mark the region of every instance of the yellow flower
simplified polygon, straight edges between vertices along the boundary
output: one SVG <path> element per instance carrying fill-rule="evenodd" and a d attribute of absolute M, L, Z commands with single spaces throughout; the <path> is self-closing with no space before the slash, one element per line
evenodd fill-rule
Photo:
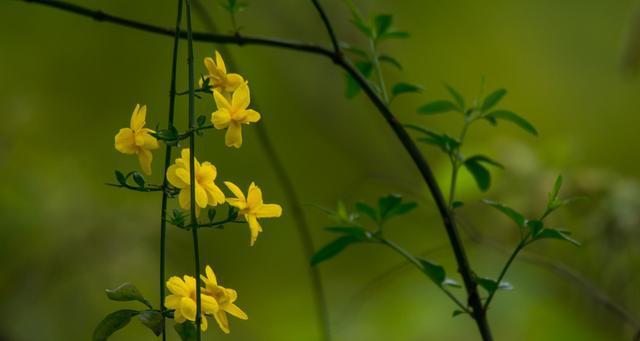
<path fill-rule="evenodd" d="M 234 73 L 227 73 L 226 67 L 224 61 L 218 51 L 215 51 L 215 59 L 208 57 L 204 59 L 204 64 L 208 71 L 208 75 L 203 76 L 200 80 L 200 87 L 204 85 L 204 80 L 209 79 L 209 85 L 214 89 L 220 90 L 231 93 L 235 91 L 241 84 L 245 83 L 245 81 L 241 75 Z"/>
<path fill-rule="evenodd" d="M 282 207 L 276 204 L 263 204 L 262 193 L 259 187 L 252 182 L 248 190 L 247 199 L 238 186 L 230 182 L 225 182 L 225 184 L 236 197 L 237 198 L 227 198 L 228 204 L 239 209 L 239 214 L 242 214 L 247 222 L 248 222 L 251 233 L 251 245 L 254 245 L 256 239 L 259 233 L 263 231 L 258 221 L 258 218 L 280 217 L 282 213 Z"/>
<path fill-rule="evenodd" d="M 126 154 L 137 154 L 139 159 L 140 167 L 146 175 L 151 175 L 151 171 L 152 155 L 151 151 L 158 148 L 158 140 L 149 133 L 156 133 L 149 128 L 144 128 L 147 108 L 145 104 L 141 107 L 137 104 L 132 114 L 130 122 L 130 128 L 121 128 L 115 137 L 115 148 L 120 152 Z"/>
<path fill-rule="evenodd" d="M 199 214 L 200 209 L 208 206 L 214 206 L 225 203 L 225 195 L 214 182 L 217 176 L 217 171 L 215 166 L 208 162 L 201 163 L 194 159 L 195 181 L 196 179 L 195 188 L 196 213 Z M 166 176 L 170 184 L 180 189 L 179 200 L 179 205 L 184 209 L 190 209 L 190 150 L 186 148 L 181 151 L 181 157 L 176 159 L 175 164 L 171 165 L 167 170 Z"/>
<path fill-rule="evenodd" d="M 206 266 L 205 273 L 206 271 L 206 277 L 201 275 L 201 278 L 204 282 L 206 286 L 204 293 L 213 297 L 216 301 L 219 307 L 218 311 L 213 314 L 218 324 L 223 331 L 228 334 L 230 332 L 227 314 L 228 313 L 240 319 L 247 320 L 248 318 L 247 314 L 234 304 L 237 298 L 237 292 L 232 289 L 228 289 L 218 285 L 215 274 L 210 266 Z"/>
<path fill-rule="evenodd" d="M 194 277 L 184 275 L 184 280 L 178 277 L 174 276 L 167 281 L 166 285 L 171 293 L 165 299 L 165 307 L 169 309 L 175 309 L 174 314 L 174 320 L 178 323 L 182 323 L 187 320 L 196 322 L 196 303 L 196 287 L 197 283 Z M 201 292 L 201 329 L 206 332 L 208 325 L 206 314 L 216 314 L 219 310 L 218 302 L 212 297 Z"/>
<path fill-rule="evenodd" d="M 247 84 L 243 84 L 234 91 L 230 102 L 218 91 L 213 92 L 215 103 L 216 101 L 217 111 L 213 112 L 211 120 L 216 129 L 227 129 L 225 137 L 225 142 L 227 146 L 232 146 L 238 148 L 242 145 L 242 139 L 241 124 L 247 124 L 254 123 L 260 120 L 260 114 L 256 111 L 251 109 L 247 109 L 250 103 L 250 92 Z"/>

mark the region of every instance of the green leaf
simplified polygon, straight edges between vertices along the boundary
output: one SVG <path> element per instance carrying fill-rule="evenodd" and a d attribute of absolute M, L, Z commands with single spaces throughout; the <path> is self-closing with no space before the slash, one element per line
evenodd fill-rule
<path fill-rule="evenodd" d="M 161 334 L 163 329 L 164 319 L 162 315 L 159 311 L 153 310 L 148 310 L 141 312 L 138 317 L 144 326 L 148 327 L 157 337 Z"/>
<path fill-rule="evenodd" d="M 176 323 L 174 327 L 177 333 L 180 337 L 182 341 L 193 341 L 197 340 L 197 328 L 194 322 L 186 321 L 182 323 Z"/>
<path fill-rule="evenodd" d="M 558 175 L 558 176 L 555 181 L 554 184 L 552 191 L 549 193 L 548 198 L 548 205 L 551 207 L 552 204 L 556 202 L 559 195 L 559 191 L 560 191 L 562 185 L 563 179 L 562 175 Z"/>
<path fill-rule="evenodd" d="M 510 283 L 502 281 L 499 286 L 498 283 L 494 280 L 489 278 L 483 277 L 476 277 L 476 282 L 490 294 L 497 290 L 511 290 L 514 288 L 513 287 Z"/>
<path fill-rule="evenodd" d="M 452 111 L 458 111 L 456 105 L 450 101 L 446 100 L 438 100 L 426 104 L 418 108 L 416 112 L 423 114 L 437 114 L 444 113 Z"/>
<path fill-rule="evenodd" d="M 467 170 L 471 173 L 475 180 L 480 190 L 484 192 L 488 190 L 490 186 L 491 182 L 491 178 L 490 173 L 481 163 L 476 160 L 465 160 L 464 164 Z"/>
<path fill-rule="evenodd" d="M 402 203 L 390 209 L 387 214 L 387 219 L 396 216 L 405 214 L 411 211 L 417 207 L 417 203 L 415 202 L 408 202 L 406 203 Z"/>
<path fill-rule="evenodd" d="M 453 98 L 461 111 L 464 111 L 465 106 L 465 102 L 464 99 L 460 93 L 454 88 L 448 84 L 444 83 L 445 88 L 446 88 Z"/>
<path fill-rule="evenodd" d="M 423 88 L 421 86 L 403 82 L 402 82 L 395 84 L 392 88 L 392 94 L 394 97 L 405 93 L 419 93 L 421 92 Z"/>
<path fill-rule="evenodd" d="M 352 98 L 359 94 L 362 89 L 358 83 L 351 75 L 347 74 L 346 87 L 346 98 Z M 366 61 L 355 62 L 356 67 L 365 78 L 369 78 L 373 71 L 373 63 Z"/>
<path fill-rule="evenodd" d="M 388 39 L 395 38 L 393 39 L 400 38 L 407 38 L 411 36 L 408 32 L 392 29 L 387 31 L 384 35 L 378 37 L 379 40 L 384 39 Z"/>
<path fill-rule="evenodd" d="M 144 304 L 150 308 L 152 308 L 151 304 L 147 301 L 139 291 L 136 286 L 130 283 L 124 283 L 114 289 L 106 289 L 105 291 L 108 298 L 115 301 L 138 301 Z"/>
<path fill-rule="evenodd" d="M 135 183 L 141 188 L 145 186 L 145 180 L 143 175 L 138 172 L 134 172 L 132 175 L 133 178 Z"/>
<path fill-rule="evenodd" d="M 504 166 L 498 162 L 489 158 L 489 157 L 482 155 L 474 155 L 474 156 L 467 158 L 467 161 L 489 164 L 499 168 L 504 169 Z"/>
<path fill-rule="evenodd" d="M 341 233 L 357 238 L 361 240 L 366 240 L 370 238 L 370 233 L 364 229 L 359 227 L 326 227 L 325 230 L 336 233 Z"/>
<path fill-rule="evenodd" d="M 384 54 L 378 57 L 380 62 L 384 62 L 392 65 L 401 70 L 403 69 L 402 65 L 394 58 L 388 55 L 384 55 Z"/>
<path fill-rule="evenodd" d="M 172 126 L 170 128 L 166 129 L 158 130 L 156 133 L 157 137 L 162 140 L 167 140 L 171 141 L 172 140 L 176 140 L 178 137 L 178 132 L 176 128 Z"/>
<path fill-rule="evenodd" d="M 581 246 L 581 243 L 574 239 L 569 236 L 566 232 L 555 229 L 546 228 L 542 230 L 534 237 L 536 240 L 541 239 L 546 239 L 544 238 L 563 240 L 571 243 L 577 246 Z"/>
<path fill-rule="evenodd" d="M 527 220 L 525 223 L 526 226 L 531 229 L 532 233 L 534 236 L 544 227 L 544 223 L 542 221 L 536 220 Z"/>
<path fill-rule="evenodd" d="M 213 222 L 215 217 L 217 213 L 216 209 L 212 208 L 209 208 L 207 214 L 208 212 L 208 218 L 210 222 Z"/>
<path fill-rule="evenodd" d="M 485 117 L 486 119 L 493 120 L 503 120 L 511 122 L 517 125 L 528 132 L 536 136 L 538 135 L 538 133 L 534 126 L 526 120 L 515 113 L 510 111 L 504 110 L 499 110 L 488 113 Z"/>
<path fill-rule="evenodd" d="M 380 219 L 384 221 L 387 217 L 389 212 L 394 208 L 401 203 L 402 199 L 401 195 L 395 194 L 390 194 L 380 198 L 378 201 L 378 210 L 380 214 Z"/>
<path fill-rule="evenodd" d="M 135 310 L 122 309 L 114 312 L 106 316 L 98 325 L 94 331 L 92 341 L 105 341 L 115 332 L 125 327 L 130 321 L 132 317 L 136 316 L 139 312 Z"/>
<path fill-rule="evenodd" d="M 421 264 L 423 268 L 424 273 L 433 281 L 438 285 L 442 285 L 446 278 L 446 271 L 442 266 L 423 258 L 417 258 Z"/>
<path fill-rule="evenodd" d="M 115 170 L 115 174 L 117 181 L 120 185 L 126 185 L 126 178 L 123 173 L 118 170 Z"/>
<path fill-rule="evenodd" d="M 490 94 L 485 98 L 480 111 L 484 112 L 490 109 L 496 105 L 502 98 L 507 92 L 505 89 L 499 89 Z"/>
<path fill-rule="evenodd" d="M 204 126 L 207 120 L 207 117 L 205 115 L 201 115 L 197 117 L 197 123 L 198 127 L 200 127 Z"/>
<path fill-rule="evenodd" d="M 355 205 L 356 210 L 361 213 L 369 217 L 375 222 L 379 222 L 378 211 L 377 213 L 376 209 L 363 202 L 357 202 Z"/>
<path fill-rule="evenodd" d="M 464 203 L 461 201 L 454 201 L 452 204 L 452 206 L 454 209 L 457 208 L 464 206 Z"/>
<path fill-rule="evenodd" d="M 512 220 L 520 227 L 525 227 L 525 223 L 526 223 L 525 219 L 523 215 L 517 211 L 501 203 L 486 199 L 482 202 L 499 210 L 501 212 L 507 216 Z"/>
<path fill-rule="evenodd" d="M 392 20 L 392 16 L 387 14 L 381 14 L 383 15 L 379 15 L 374 18 L 374 22 L 376 30 L 376 37 L 380 37 L 385 35 L 388 30 L 391 26 Z"/>
<path fill-rule="evenodd" d="M 467 313 L 461 310 L 454 310 L 452 314 L 452 317 L 455 317 L 462 314 L 466 314 Z"/>
<path fill-rule="evenodd" d="M 310 260 L 311 266 L 314 266 L 337 255 L 342 251 L 348 246 L 359 241 L 359 239 L 354 237 L 350 235 L 340 237 L 326 245 L 314 254 Z"/>

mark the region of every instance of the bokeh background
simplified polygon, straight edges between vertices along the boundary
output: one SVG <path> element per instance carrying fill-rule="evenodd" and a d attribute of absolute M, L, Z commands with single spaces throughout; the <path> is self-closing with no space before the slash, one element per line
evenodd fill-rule
<path fill-rule="evenodd" d="M 367 14 L 393 13 L 396 26 L 412 33 L 410 39 L 388 42 L 383 49 L 402 62 L 405 71 L 384 67 L 388 82 L 405 81 L 423 84 L 424 93 L 397 98 L 392 108 L 402 121 L 423 124 L 440 131 L 456 132 L 462 124 L 458 116 L 418 117 L 414 109 L 426 102 L 446 96 L 442 80 L 458 87 L 468 99 L 478 92 L 481 77 L 485 76 L 488 90 L 504 86 L 510 92 L 500 105 L 526 116 L 541 132 L 537 139 L 506 123 L 496 128 L 480 123 L 471 130 L 467 152 L 481 151 L 503 162 L 508 169 L 495 173 L 492 190 L 480 194 L 469 175 L 462 176 L 459 196 L 466 204 L 460 215 L 473 224 L 462 231 L 475 271 L 494 278 L 506 258 L 505 251 L 516 244 L 517 232 L 502 216 L 479 203 L 482 198 L 501 200 L 532 215 L 539 214 L 555 175 L 565 176 L 563 195 L 585 195 L 591 198 L 553 216 L 553 225 L 572 229 L 584 247 L 556 242 L 540 242 L 506 276 L 516 290 L 499 294 L 489 316 L 497 340 L 628 340 L 637 332 L 640 309 L 640 182 L 639 126 L 640 82 L 633 73 L 635 46 L 640 40 L 634 33 L 640 2 L 627 0 L 509 1 L 366 1 L 356 1 Z M 94 21 L 22 1 L 1 1 L 0 6 L 0 175 L 3 180 L 0 190 L 0 340 L 87 340 L 102 317 L 113 310 L 138 305 L 107 301 L 103 290 L 127 281 L 135 283 L 147 297 L 157 304 L 160 195 L 124 191 L 104 185 L 113 179 L 113 169 L 135 170 L 138 162 L 113 150 L 113 135 L 126 124 L 136 102 L 149 105 L 148 124 L 166 123 L 172 39 Z M 373 201 L 385 193 L 399 193 L 420 204 L 419 209 L 388 226 L 388 236 L 415 253 L 436 248 L 428 256 L 443 264 L 456 279 L 453 257 L 430 196 L 404 150 L 366 98 L 345 99 L 344 73 L 322 57 L 264 47 L 230 47 L 231 56 L 251 83 L 253 100 L 259 105 L 264 124 L 304 207 L 316 248 L 334 237 L 321 229 L 332 222 L 308 204 L 332 206 L 341 199 L 351 206 L 358 200 Z M 248 230 L 242 226 L 201 233 L 202 261 L 213 266 L 224 285 L 239 290 L 238 304 L 250 315 L 250 321 L 231 320 L 232 333 L 226 337 L 216 327 L 205 333 L 204 340 L 317 340 L 319 335 L 303 252 L 285 195 L 253 127 L 247 128 L 242 150 L 224 147 L 222 132 L 211 131 L 198 140 L 198 158 L 216 163 L 220 177 L 246 186 L 253 180 L 263 187 L 266 201 L 283 204 L 284 217 L 264 222 L 264 232 L 254 247 L 248 247 Z M 366 245 L 353 247 L 320 267 L 330 310 L 332 331 L 336 340 L 478 340 L 474 323 L 467 317 L 450 318 L 454 307 L 429 281 L 385 249 Z M 254 0 L 239 18 L 246 34 L 271 36 L 328 45 L 327 35 L 310 1 Z M 174 25 L 175 1 L 90 0 L 75 3 L 167 27 Z M 191 234 L 175 228 L 168 229 L 168 275 L 192 272 Z M 358 45 L 364 42 L 349 22 L 349 11 L 340 0 L 323 0 L 341 40 Z M 153 340 L 153 335 L 136 321 L 113 336 L 112 340 Z M 448 181 L 448 161 L 428 146 L 422 147 L 443 185 Z M 229 30 L 229 20 L 214 0 L 203 2 L 221 30 Z M 196 71 L 203 72 L 202 58 L 213 54 L 215 44 L 196 44 Z M 215 107 L 211 97 L 197 100 L 197 113 L 209 115 Z M 186 127 L 187 98 L 178 99 L 178 126 Z M 181 51 L 179 89 L 186 89 L 186 54 Z M 153 183 L 161 180 L 161 152 L 155 152 Z M 195 27 L 204 28 L 196 15 Z M 177 339 L 170 326 L 170 339 Z"/>

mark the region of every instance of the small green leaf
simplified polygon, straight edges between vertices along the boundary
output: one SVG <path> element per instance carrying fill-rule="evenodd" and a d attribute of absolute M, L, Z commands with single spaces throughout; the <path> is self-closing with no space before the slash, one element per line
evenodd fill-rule
<path fill-rule="evenodd" d="M 385 220 L 387 217 L 389 212 L 394 208 L 401 203 L 402 197 L 398 194 L 390 194 L 380 198 L 378 201 L 378 212 L 379 210 L 381 220 Z"/>
<path fill-rule="evenodd" d="M 499 286 L 498 283 L 494 280 L 489 278 L 483 277 L 476 277 L 476 282 L 490 294 L 497 290 L 511 290 L 514 288 L 513 287 L 510 283 L 502 281 Z"/>
<path fill-rule="evenodd" d="M 488 205 L 497 209 L 504 214 L 514 221 L 519 227 L 525 227 L 525 219 L 523 215 L 517 211 L 501 203 L 486 199 L 482 202 Z"/>
<path fill-rule="evenodd" d="M 549 194 L 548 199 L 549 206 L 551 206 L 557 199 L 559 195 L 559 191 L 560 191 L 562 185 L 563 179 L 562 175 L 558 175 L 554 183 L 553 189 L 552 190 Z"/>
<path fill-rule="evenodd" d="M 156 133 L 157 137 L 162 140 L 167 140 L 171 141 L 172 140 L 176 140 L 178 137 L 178 132 L 176 128 L 172 126 L 170 127 L 171 128 L 158 130 Z"/>
<path fill-rule="evenodd" d="M 394 97 L 405 93 L 419 93 L 421 92 L 423 88 L 421 86 L 403 82 L 402 82 L 395 84 L 392 88 L 392 94 Z"/>
<path fill-rule="evenodd" d="M 491 182 L 491 178 L 490 173 L 481 163 L 476 160 L 465 160 L 464 164 L 467 170 L 471 173 L 475 180 L 480 190 L 484 192 L 488 190 L 490 186 Z"/>
<path fill-rule="evenodd" d="M 418 258 L 418 259 L 422 266 L 425 273 L 428 277 L 438 285 L 442 285 L 446 278 L 446 271 L 442 266 L 423 258 Z"/>
<path fill-rule="evenodd" d="M 387 219 L 396 216 L 405 214 L 411 211 L 417 207 L 417 203 L 413 202 L 408 202 L 406 203 L 402 203 L 390 209 L 387 214 Z"/>
<path fill-rule="evenodd" d="M 369 217 L 375 222 L 379 222 L 378 211 L 377 213 L 376 209 L 363 202 L 357 202 L 355 205 L 356 210 L 361 213 Z"/>
<path fill-rule="evenodd" d="M 538 133 L 534 126 L 526 120 L 515 113 L 510 111 L 504 110 L 498 110 L 489 113 L 485 117 L 486 119 L 493 120 L 493 124 L 495 125 L 496 120 L 503 120 L 511 122 L 517 125 L 528 132 L 536 136 L 538 135 Z"/>
<path fill-rule="evenodd" d="M 325 230 L 336 233 L 342 233 L 347 235 L 352 236 L 361 240 L 366 240 L 370 238 L 370 233 L 364 229 L 363 228 L 355 227 L 326 227 Z"/>
<path fill-rule="evenodd" d="M 388 30 L 391 26 L 392 22 L 392 15 L 383 14 L 375 17 L 374 20 L 376 31 L 376 36 L 379 37 L 384 36 Z"/>
<path fill-rule="evenodd" d="M 197 123 L 198 127 L 200 127 L 204 126 L 207 120 L 207 117 L 205 115 L 201 115 L 197 117 Z"/>
<path fill-rule="evenodd" d="M 180 337 L 182 341 L 193 341 L 197 340 L 197 328 L 194 322 L 186 321 L 182 323 L 176 323 L 174 327 L 177 333 Z"/>
<path fill-rule="evenodd" d="M 534 237 L 536 240 L 541 239 L 546 239 L 544 238 L 563 240 L 571 243 L 577 246 L 581 246 L 581 243 L 576 240 L 572 238 L 565 232 L 556 229 L 546 228 L 542 230 Z"/>
<path fill-rule="evenodd" d="M 126 185 L 126 179 L 123 173 L 118 170 L 115 170 L 115 174 L 117 181 L 120 185 Z"/>
<path fill-rule="evenodd" d="M 346 98 L 352 98 L 359 94 L 361 90 L 361 88 L 359 84 L 351 75 L 347 74 L 346 87 Z M 369 78 L 373 71 L 373 63 L 366 61 L 355 62 L 356 67 L 365 78 Z"/>
<path fill-rule="evenodd" d="M 387 31 L 384 35 L 378 37 L 379 40 L 384 39 L 391 39 L 391 38 L 395 39 L 399 38 L 401 39 L 410 37 L 409 33 L 405 31 L 401 31 L 393 29 Z"/>
<path fill-rule="evenodd" d="M 466 314 L 467 313 L 461 310 L 454 310 L 452 314 L 452 317 L 455 317 L 462 314 Z"/>
<path fill-rule="evenodd" d="M 464 206 L 464 203 L 461 201 L 454 201 L 452 204 L 452 206 L 454 209 L 457 208 Z"/>
<path fill-rule="evenodd" d="M 378 58 L 380 62 L 384 62 L 392 65 L 401 70 L 403 69 L 402 65 L 394 58 L 388 55 L 382 55 Z"/>
<path fill-rule="evenodd" d="M 502 98 L 507 92 L 505 89 L 499 89 L 490 94 L 485 98 L 480 111 L 484 112 L 490 109 L 496 105 Z"/>
<path fill-rule="evenodd" d="M 482 155 L 474 155 L 474 156 L 467 158 L 467 161 L 483 163 L 489 164 L 499 168 L 504 169 L 504 166 L 498 162 L 486 156 Z"/>
<path fill-rule="evenodd" d="M 348 246 L 359 241 L 359 239 L 349 235 L 340 237 L 326 245 L 315 253 L 310 260 L 311 266 L 314 266 L 337 255 L 342 251 Z"/>
<path fill-rule="evenodd" d="M 446 100 L 438 100 L 426 104 L 417 109 L 417 112 L 423 114 L 435 114 L 444 113 L 452 111 L 457 111 L 456 105 L 450 101 Z"/>
<path fill-rule="evenodd" d="M 135 183 L 141 188 L 145 186 L 145 180 L 143 175 L 138 172 L 134 172 L 132 175 L 133 178 Z"/>
<path fill-rule="evenodd" d="M 460 93 L 454 88 L 448 84 L 444 83 L 445 88 L 446 88 L 453 98 L 457 104 L 460 110 L 463 111 L 465 107 L 465 103 L 464 99 Z"/>
<path fill-rule="evenodd" d="M 130 283 L 124 283 L 114 289 L 106 289 L 105 291 L 108 298 L 115 301 L 138 301 L 142 303 L 151 308 L 151 304 L 145 299 L 136 286 Z"/>
<path fill-rule="evenodd" d="M 542 221 L 536 220 L 527 220 L 525 223 L 526 226 L 531 229 L 532 233 L 534 236 L 544 227 L 544 223 Z"/>
<path fill-rule="evenodd" d="M 157 337 L 161 334 L 163 329 L 164 319 L 162 315 L 159 311 L 153 310 L 148 310 L 141 312 L 138 317 L 144 326 L 148 327 Z"/>
<path fill-rule="evenodd" d="M 106 316 L 98 325 L 94 331 L 92 341 L 105 341 L 115 332 L 125 327 L 130 322 L 131 318 L 139 314 L 139 312 L 135 310 L 123 309 L 114 312 Z"/>

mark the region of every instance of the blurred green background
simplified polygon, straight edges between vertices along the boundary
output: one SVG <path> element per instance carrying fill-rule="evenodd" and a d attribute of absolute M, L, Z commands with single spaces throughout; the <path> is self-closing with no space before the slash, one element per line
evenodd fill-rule
<path fill-rule="evenodd" d="M 640 83 L 621 63 L 633 37 L 637 1 L 553 0 L 521 1 L 361 1 L 356 2 L 369 14 L 393 13 L 396 26 L 411 33 L 411 39 L 388 42 L 383 48 L 404 64 L 404 72 L 385 67 L 387 82 L 408 81 L 425 85 L 424 94 L 399 97 L 391 107 L 403 122 L 421 123 L 440 131 L 454 132 L 462 125 L 458 116 L 418 117 L 414 109 L 425 102 L 446 96 L 442 80 L 456 86 L 470 99 L 478 92 L 481 76 L 486 76 L 488 89 L 507 87 L 509 94 L 500 105 L 526 116 L 541 132 L 537 139 L 506 123 L 496 128 L 480 123 L 469 133 L 467 151 L 482 151 L 508 166 L 504 172 L 494 172 L 494 185 L 488 193 L 479 193 L 469 175 L 462 176 L 459 197 L 467 203 L 460 214 L 493 242 L 476 242 L 462 231 L 474 268 L 479 274 L 495 277 L 507 256 L 503 251 L 516 244 L 517 232 L 501 215 L 479 204 L 481 198 L 502 200 L 532 215 L 539 214 L 555 176 L 561 172 L 567 180 L 563 195 L 578 194 L 591 198 L 553 216 L 554 225 L 571 229 L 585 245 L 579 249 L 565 243 L 541 242 L 529 251 L 554 262 L 517 261 L 507 277 L 516 290 L 498 294 L 489 317 L 497 340 L 630 340 L 637 330 L 602 302 L 611 302 L 626 307 L 630 316 L 640 316 L 640 238 L 639 127 Z M 136 102 L 149 105 L 148 125 L 166 122 L 172 39 L 132 30 L 19 1 L 1 1 L 0 6 L 0 177 L 5 180 L 0 188 L 0 340 L 88 340 L 95 325 L 110 311 L 138 305 L 108 301 L 102 291 L 129 280 L 157 305 L 160 195 L 124 191 L 104 185 L 113 179 L 113 169 L 137 170 L 137 160 L 114 151 L 113 135 L 127 124 Z M 326 58 L 265 47 L 231 47 L 229 51 L 252 86 L 253 100 L 259 104 L 264 124 L 302 201 L 317 248 L 334 237 L 321 229 L 332 222 L 308 203 L 332 206 L 341 199 L 351 206 L 358 200 L 372 201 L 394 191 L 420 203 L 420 208 L 389 226 L 388 236 L 416 253 L 445 244 L 447 239 L 429 194 L 409 158 L 367 98 L 345 99 L 344 74 Z M 304 256 L 288 203 L 252 126 L 244 129 L 245 143 L 240 151 L 223 146 L 223 132 L 211 131 L 198 140 L 198 158 L 216 164 L 220 179 L 231 180 L 245 188 L 251 180 L 262 186 L 266 201 L 283 204 L 284 217 L 263 222 L 264 232 L 254 247 L 248 247 L 248 229 L 242 226 L 201 233 L 202 262 L 213 265 L 223 285 L 239 290 L 238 304 L 250 315 L 249 321 L 231 320 L 232 333 L 226 337 L 212 323 L 203 340 L 317 340 L 319 336 Z M 429 281 L 409 267 L 379 277 L 402 260 L 379 246 L 356 246 L 320 267 L 329 303 L 333 335 L 338 340 L 478 340 L 475 325 L 466 316 L 450 318 L 454 307 Z M 328 45 L 327 35 L 310 1 L 252 0 L 248 11 L 239 17 L 245 34 L 277 37 Z M 174 25 L 175 1 L 78 1 L 74 3 L 167 27 Z M 190 273 L 193 267 L 190 233 L 170 227 L 168 246 L 168 274 Z M 361 45 L 362 39 L 349 23 L 349 11 L 339 0 L 323 0 L 341 40 Z M 151 340 L 155 337 L 136 321 L 113 336 L 112 340 Z M 423 149 L 443 184 L 448 182 L 448 161 L 426 145 Z M 457 278 L 451 250 L 442 247 L 429 255 Z M 229 20 L 213 0 L 204 3 L 220 28 L 229 29 Z M 202 57 L 213 55 L 214 44 L 196 44 L 196 72 L 204 72 Z M 197 100 L 197 113 L 209 115 L 215 108 L 212 98 Z M 186 127 L 187 98 L 178 99 L 178 127 Z M 182 50 L 179 89 L 186 89 L 186 55 Z M 153 182 L 161 181 L 161 152 L 155 154 Z M 169 325 L 170 339 L 177 339 Z"/>

